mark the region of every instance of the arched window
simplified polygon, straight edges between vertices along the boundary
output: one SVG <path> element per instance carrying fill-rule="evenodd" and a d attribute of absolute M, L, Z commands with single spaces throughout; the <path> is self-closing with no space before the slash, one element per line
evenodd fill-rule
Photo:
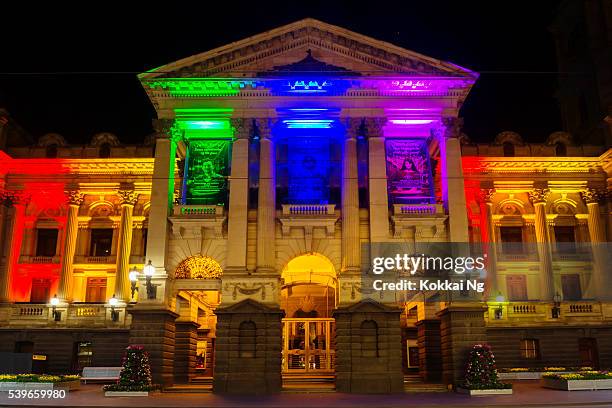
<path fill-rule="evenodd" d="M 504 142 L 503 145 L 503 153 L 504 157 L 514 157 L 515 153 L 515 145 L 509 142 Z"/>
<path fill-rule="evenodd" d="M 567 155 L 567 148 L 565 144 L 559 142 L 555 144 L 555 152 L 556 156 L 562 157 Z"/>
<path fill-rule="evenodd" d="M 239 358 L 254 358 L 256 351 L 256 326 L 254 322 L 250 321 L 242 321 L 239 326 Z"/>
<path fill-rule="evenodd" d="M 99 151 L 99 157 L 102 158 L 109 158 L 111 155 L 111 145 L 108 143 L 104 143 L 100 146 Z"/>
<path fill-rule="evenodd" d="M 373 320 L 364 320 L 361 324 L 360 328 L 361 344 L 361 353 L 362 357 L 378 357 L 378 327 L 377 323 Z"/>
<path fill-rule="evenodd" d="M 45 151 L 46 158 L 56 158 L 58 154 L 58 145 L 54 143 L 55 144 L 51 144 L 46 147 L 46 153 Z"/>

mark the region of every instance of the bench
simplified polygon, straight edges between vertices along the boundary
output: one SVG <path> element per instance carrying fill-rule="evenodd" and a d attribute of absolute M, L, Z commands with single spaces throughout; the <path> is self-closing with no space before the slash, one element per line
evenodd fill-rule
<path fill-rule="evenodd" d="M 113 382 L 118 380 L 123 367 L 84 367 L 82 373 L 81 380 L 85 385 L 89 381 L 106 381 Z"/>

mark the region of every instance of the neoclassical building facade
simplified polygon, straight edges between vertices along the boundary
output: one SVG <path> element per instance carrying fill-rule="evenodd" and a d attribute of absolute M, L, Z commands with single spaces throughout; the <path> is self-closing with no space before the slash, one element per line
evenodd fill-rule
<path fill-rule="evenodd" d="M 0 122 L 1 257 L 0 264 L 0 351 L 46 353 L 49 372 L 77 371 L 84 366 L 117 366 L 127 344 L 143 344 L 150 354 L 155 382 L 168 386 L 211 377 L 213 392 L 278 392 L 295 378 L 323 378 L 341 392 L 395 392 L 403 390 L 405 375 L 451 385 L 461 380 L 469 346 L 489 341 L 501 367 L 572 366 L 612 366 L 612 312 L 609 255 L 605 250 L 612 230 L 610 205 L 606 200 L 611 187 L 612 151 L 596 146 L 574 146 L 570 134 L 555 132 L 542 144 L 525 144 L 517 133 L 501 132 L 491 144 L 473 144 L 461 130 L 459 111 L 478 75 L 467 69 L 308 18 L 147 72 L 138 76 L 157 113 L 155 133 L 139 146 L 123 146 L 113 134 L 96 134 L 86 146 L 69 146 L 59 134 L 44 135 L 35 145 L 14 146 L 10 117 Z M 489 290 L 477 301 L 441 298 L 434 293 L 406 294 L 372 291 L 362 278 L 371 272 L 371 246 L 388 243 L 410 245 L 421 243 L 463 243 L 466 247 L 486 244 L 488 259 L 485 274 Z"/>

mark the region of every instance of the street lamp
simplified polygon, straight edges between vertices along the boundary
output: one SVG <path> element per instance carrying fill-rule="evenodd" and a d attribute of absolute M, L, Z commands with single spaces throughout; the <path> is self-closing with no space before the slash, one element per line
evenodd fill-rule
<path fill-rule="evenodd" d="M 119 317 L 119 312 L 114 308 L 116 307 L 118 303 L 118 299 L 116 298 L 114 294 L 113 295 L 109 300 L 109 304 L 111 307 L 111 320 L 114 322 L 118 321 Z"/>
<path fill-rule="evenodd" d="M 495 310 L 495 319 L 498 320 L 502 319 L 503 313 L 503 308 L 502 304 L 505 300 L 505 299 L 501 292 L 498 292 L 498 294 L 495 300 L 499 303 L 497 308 Z"/>
<path fill-rule="evenodd" d="M 139 272 L 135 269 L 129 272 L 129 277 L 131 288 L 131 298 L 134 299 L 135 292 L 138 291 L 137 284 Z"/>
<path fill-rule="evenodd" d="M 52 312 L 53 320 L 57 322 L 61 320 L 61 311 L 57 311 L 57 309 L 56 309 L 59 304 L 59 300 L 57 296 L 58 295 L 54 295 L 50 302 L 52 306 Z"/>
<path fill-rule="evenodd" d="M 144 268 L 144 272 L 146 280 L 146 283 L 147 297 L 149 300 L 157 298 L 156 297 L 156 286 L 152 284 L 151 279 L 155 272 L 155 268 L 152 264 L 152 263 L 150 259 L 147 264 Z"/>
<path fill-rule="evenodd" d="M 553 304 L 552 313 L 552 319 L 556 319 L 560 317 L 561 308 L 560 310 L 561 297 L 560 295 L 557 291 L 553 298 L 554 306 Z"/>

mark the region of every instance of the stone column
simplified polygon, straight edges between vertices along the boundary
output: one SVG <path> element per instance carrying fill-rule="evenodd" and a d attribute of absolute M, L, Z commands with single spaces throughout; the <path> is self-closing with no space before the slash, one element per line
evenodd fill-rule
<path fill-rule="evenodd" d="M 603 194 L 596 190 L 592 189 L 587 189 L 580 193 L 586 204 L 588 212 L 588 227 L 593 257 L 593 274 L 591 279 L 594 296 L 598 299 L 606 299 L 610 297 L 608 283 L 609 281 L 606 270 L 609 266 L 610 259 L 606 251 L 604 227 L 601 222 L 600 206 L 599 202 Z"/>
<path fill-rule="evenodd" d="M 275 156 L 275 148 L 271 133 L 271 128 L 272 124 L 269 118 L 257 119 L 257 126 L 259 130 L 260 138 L 260 163 L 257 217 L 257 272 L 269 273 L 273 273 L 275 268 L 275 234 L 276 212 L 276 179 Z"/>
<path fill-rule="evenodd" d="M 440 320 L 436 319 L 424 319 L 416 322 L 417 331 L 418 335 L 417 339 L 417 343 L 419 350 L 419 374 L 421 379 L 425 382 L 436 382 L 441 380 L 442 368 L 441 345 Z"/>
<path fill-rule="evenodd" d="M 546 215 L 546 202 L 550 194 L 548 189 L 537 188 L 529 192 L 529 197 L 534 207 L 535 214 L 535 218 L 534 222 L 535 226 L 536 240 L 540 264 L 540 300 L 545 301 L 553 300 L 554 294 L 554 283 L 552 265 L 552 257 L 550 245 L 548 226 Z"/>
<path fill-rule="evenodd" d="M 180 383 L 183 382 L 188 383 L 195 375 L 197 344 L 197 330 L 200 324 L 190 321 L 176 321 L 175 324 L 176 329 L 175 334 L 174 374 L 176 382 Z"/>
<path fill-rule="evenodd" d="M 342 160 L 342 207 L 341 211 L 342 217 L 342 271 L 343 275 L 350 274 L 359 274 L 361 269 L 361 252 L 359 230 L 360 230 L 359 219 L 358 169 L 357 160 L 357 133 L 361 124 L 362 120 L 355 118 L 348 118 L 346 124 L 346 135 Z"/>
<path fill-rule="evenodd" d="M 369 162 L 368 176 L 369 186 L 369 210 L 370 232 L 370 242 L 385 242 L 389 237 L 388 193 L 387 188 L 386 159 L 385 143 L 383 129 L 386 119 L 382 118 L 367 118 L 366 122 L 368 138 Z"/>
<path fill-rule="evenodd" d="M 133 211 L 139 195 L 129 186 L 122 186 L 122 189 L 118 190 L 118 194 L 121 207 L 121 217 L 118 235 L 117 253 L 116 260 L 115 283 L 114 295 L 119 300 L 128 303 L 131 299 L 129 276 L 129 267 L 131 250 L 133 227 Z"/>
<path fill-rule="evenodd" d="M 172 135 L 172 128 L 173 120 L 161 119 L 154 122 L 157 135 L 155 150 L 155 160 L 151 192 L 151 205 L 149 215 L 148 233 L 146 253 L 146 259 L 151 261 L 154 267 L 165 275 L 165 259 L 167 248 L 168 234 L 168 216 L 172 206 L 174 187 L 174 177 L 176 161 L 176 142 Z"/>
<path fill-rule="evenodd" d="M 496 239 L 494 222 L 493 221 L 493 204 L 492 200 L 495 193 L 495 189 L 483 189 L 481 192 L 481 202 L 482 224 L 481 229 L 483 233 L 483 244 L 485 252 L 487 256 L 486 267 L 487 273 L 486 278 L 488 294 L 489 298 L 493 299 L 498 295 L 497 258 L 497 249 L 495 241 Z"/>
<path fill-rule="evenodd" d="M 467 210 L 462 164 L 460 140 L 459 139 L 460 133 L 461 119 L 457 118 L 443 118 L 444 129 L 439 139 L 441 166 L 442 192 L 443 200 L 447 208 L 449 224 L 449 241 L 455 243 L 465 243 L 469 241 Z"/>
<path fill-rule="evenodd" d="M 78 230 L 78 214 L 80 206 L 84 199 L 84 194 L 77 190 L 72 189 L 65 192 L 68 200 L 68 214 L 67 214 L 64 234 L 63 253 L 60 276 L 57 294 L 58 299 L 64 302 L 71 302 L 73 298 L 73 266 Z"/>
<path fill-rule="evenodd" d="M 225 274 L 246 272 L 247 234 L 248 196 L 249 176 L 248 172 L 249 162 L 249 138 L 252 128 L 252 119 L 232 118 L 231 123 L 234 130 L 235 141 L 232 146 L 231 177 L 230 175 L 227 254 L 227 262 Z"/>
<path fill-rule="evenodd" d="M 7 193 L 3 193 L 0 197 L 0 224 L 3 228 L 0 228 L 0 303 L 7 303 L 11 301 L 10 296 L 11 289 L 12 257 L 13 249 L 16 244 L 12 238 L 16 223 L 17 208 L 15 206 L 15 198 Z"/>

